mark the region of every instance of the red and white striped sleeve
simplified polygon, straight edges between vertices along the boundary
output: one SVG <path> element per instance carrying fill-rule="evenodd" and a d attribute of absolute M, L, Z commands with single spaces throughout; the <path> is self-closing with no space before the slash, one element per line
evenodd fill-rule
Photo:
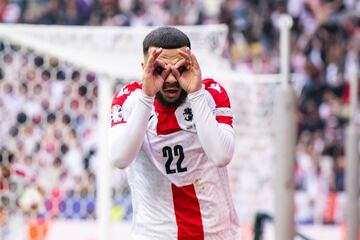
<path fill-rule="evenodd" d="M 215 103 L 215 109 L 213 110 L 215 115 L 216 120 L 220 123 L 229 124 L 227 125 L 232 126 L 233 120 L 233 115 L 232 113 L 230 100 L 226 91 L 219 83 L 212 79 L 208 78 L 203 80 L 203 85 L 205 86 L 205 90 L 211 95 Z"/>

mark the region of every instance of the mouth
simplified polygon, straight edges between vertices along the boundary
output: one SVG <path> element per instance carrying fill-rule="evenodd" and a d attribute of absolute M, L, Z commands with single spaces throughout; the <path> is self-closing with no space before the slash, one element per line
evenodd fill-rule
<path fill-rule="evenodd" d="M 171 93 L 175 93 L 179 91 L 179 89 L 177 88 L 168 88 L 163 90 L 166 92 Z"/>
<path fill-rule="evenodd" d="M 180 90 L 180 88 L 167 88 L 163 90 L 165 94 L 168 98 L 172 98 L 177 97 L 178 94 Z"/>

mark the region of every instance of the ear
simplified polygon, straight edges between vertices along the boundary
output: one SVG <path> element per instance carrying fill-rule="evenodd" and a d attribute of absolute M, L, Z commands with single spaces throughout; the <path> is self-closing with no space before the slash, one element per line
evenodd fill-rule
<path fill-rule="evenodd" d="M 141 62 L 141 66 L 144 71 L 145 65 L 146 61 L 147 63 L 148 55 L 146 54 L 144 54 L 143 62 Z"/>

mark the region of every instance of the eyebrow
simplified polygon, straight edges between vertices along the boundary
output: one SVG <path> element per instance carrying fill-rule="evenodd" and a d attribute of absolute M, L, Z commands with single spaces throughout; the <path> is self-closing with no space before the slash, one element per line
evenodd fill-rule
<path fill-rule="evenodd" d="M 184 59 L 184 58 L 178 55 L 177 57 L 176 55 L 176 58 L 171 57 L 164 55 L 166 56 L 159 56 L 159 58 L 157 58 L 161 61 L 162 60 L 171 60 L 172 64 L 176 65 L 175 64 L 183 59 Z M 176 60 L 174 63 L 173 60 Z"/>

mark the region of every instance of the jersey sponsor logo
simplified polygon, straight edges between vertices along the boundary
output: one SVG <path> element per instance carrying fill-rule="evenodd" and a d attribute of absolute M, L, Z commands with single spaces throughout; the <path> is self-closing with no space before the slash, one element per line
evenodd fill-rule
<path fill-rule="evenodd" d="M 124 119 L 123 120 L 122 107 L 119 105 L 115 105 L 112 107 L 111 114 L 111 120 L 112 124 L 118 123 L 123 121 Z"/>
<path fill-rule="evenodd" d="M 192 121 L 193 117 L 192 109 L 190 108 L 185 108 L 183 114 L 185 120 L 188 121 Z"/>
<path fill-rule="evenodd" d="M 217 83 L 213 83 L 207 88 L 209 88 L 213 89 L 217 91 L 221 94 L 222 92 L 219 84 Z"/>

